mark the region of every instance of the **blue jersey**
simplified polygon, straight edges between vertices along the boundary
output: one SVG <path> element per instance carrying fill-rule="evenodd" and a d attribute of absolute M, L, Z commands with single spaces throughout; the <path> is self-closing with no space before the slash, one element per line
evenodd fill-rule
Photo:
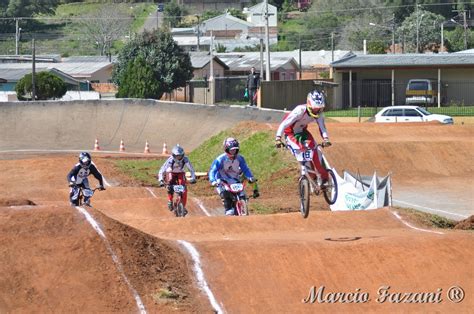
<path fill-rule="evenodd" d="M 216 181 L 217 179 L 224 180 L 230 183 L 238 181 L 242 172 L 247 179 L 254 177 L 246 162 L 243 156 L 242 157 L 239 153 L 236 158 L 232 160 L 228 157 L 226 153 L 223 153 L 214 160 L 212 164 L 211 168 L 209 172 L 209 181 L 212 182 Z"/>

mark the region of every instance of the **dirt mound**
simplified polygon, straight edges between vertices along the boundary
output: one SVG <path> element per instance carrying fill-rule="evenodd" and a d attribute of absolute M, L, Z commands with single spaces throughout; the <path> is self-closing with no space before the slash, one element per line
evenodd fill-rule
<path fill-rule="evenodd" d="M 33 201 L 26 199 L 0 199 L 0 207 L 7 206 L 19 206 L 32 205 L 36 205 Z"/>
<path fill-rule="evenodd" d="M 461 221 L 454 226 L 454 229 L 469 230 L 474 230 L 474 215 L 472 215 L 466 219 Z"/>
<path fill-rule="evenodd" d="M 69 207 L 42 208 L 32 211 L 21 211 L 6 209 L 0 210 L 0 244 L 2 255 L 0 262 L 0 271 L 2 275 L 0 282 L 0 312 L 49 312 L 53 310 L 59 312 L 137 312 L 137 307 L 132 294 L 124 281 L 103 241 L 77 210 Z M 200 294 L 193 290 L 186 259 L 176 247 L 167 242 L 159 240 L 129 227 L 125 226 L 91 210 L 93 214 L 104 228 L 106 236 L 121 262 L 125 274 L 142 299 L 145 306 L 150 312 L 193 311 L 206 312 L 210 307 L 199 299 Z"/>

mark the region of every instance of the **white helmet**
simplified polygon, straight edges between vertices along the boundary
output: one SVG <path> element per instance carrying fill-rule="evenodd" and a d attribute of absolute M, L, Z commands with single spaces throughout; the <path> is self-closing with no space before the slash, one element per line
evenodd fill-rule
<path fill-rule="evenodd" d="M 172 152 L 173 159 L 177 162 L 177 161 L 181 161 L 184 157 L 185 153 L 183 148 L 181 146 L 177 145 L 173 147 Z"/>
<path fill-rule="evenodd" d="M 307 110 L 309 115 L 314 118 L 318 118 L 320 113 L 324 110 L 325 104 L 325 99 L 324 95 L 320 92 L 316 90 L 315 90 L 307 94 Z"/>

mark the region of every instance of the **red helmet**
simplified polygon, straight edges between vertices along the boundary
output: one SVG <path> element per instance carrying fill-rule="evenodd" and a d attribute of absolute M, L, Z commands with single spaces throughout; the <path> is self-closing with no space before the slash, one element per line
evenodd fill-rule
<path fill-rule="evenodd" d="M 239 143 L 235 138 L 234 138 L 229 137 L 224 140 L 223 147 L 225 152 L 230 158 L 235 157 L 238 153 L 240 148 Z"/>

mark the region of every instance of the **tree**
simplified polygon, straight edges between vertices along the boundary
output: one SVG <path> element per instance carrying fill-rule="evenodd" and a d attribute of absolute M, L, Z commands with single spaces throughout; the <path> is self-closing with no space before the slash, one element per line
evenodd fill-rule
<path fill-rule="evenodd" d="M 120 98 L 153 98 L 160 93 L 162 89 L 161 82 L 155 78 L 153 68 L 148 64 L 142 56 L 138 56 L 135 60 L 128 62 L 126 70 L 124 72 L 122 81 L 116 96 Z"/>
<path fill-rule="evenodd" d="M 179 87 L 184 87 L 194 74 L 189 55 L 182 50 L 173 39 L 170 33 L 162 30 L 152 32 L 146 31 L 127 43 L 118 56 L 118 61 L 114 68 L 113 75 L 113 80 L 119 87 L 119 95 L 122 97 L 140 97 L 136 95 L 145 95 L 149 98 L 160 99 L 163 93 L 171 91 Z M 150 87 L 151 91 L 143 91 L 145 87 Z M 138 69 L 141 65 L 144 69 L 141 71 Z M 149 83 L 145 82 L 150 80 L 157 81 Z"/>
<path fill-rule="evenodd" d="M 419 51 L 423 51 L 425 46 L 431 43 L 440 43 L 440 23 L 444 20 L 443 16 L 435 14 L 429 11 L 418 10 L 418 12 L 414 12 L 403 21 L 402 25 L 398 28 L 397 32 L 403 35 L 407 48 L 411 48 L 412 51 L 416 51 L 417 41 L 417 36 L 418 38 Z M 417 29 L 418 30 L 418 37 L 417 35 Z"/>
<path fill-rule="evenodd" d="M 243 14 L 242 11 L 235 8 L 229 8 L 227 11 L 229 14 L 237 18 L 244 20 L 246 20 L 246 15 Z"/>
<path fill-rule="evenodd" d="M 164 10 L 164 17 L 165 25 L 171 27 L 171 28 L 179 26 L 181 22 L 182 18 L 186 13 L 186 11 L 184 8 L 177 4 L 176 0 L 171 1 L 165 5 Z"/>
<path fill-rule="evenodd" d="M 107 4 L 99 7 L 97 10 L 90 14 L 83 16 L 85 19 L 81 20 L 80 24 L 85 33 L 90 39 L 92 41 L 98 45 L 100 51 L 100 55 L 105 55 L 110 52 L 113 41 L 120 39 L 128 32 L 131 22 L 131 18 L 117 6 L 111 4 Z"/>
<path fill-rule="evenodd" d="M 35 84 L 36 100 L 58 99 L 62 97 L 66 93 L 67 89 L 66 85 L 62 79 L 56 75 L 47 71 L 38 72 L 35 76 Z M 32 74 L 27 74 L 21 79 L 17 82 L 15 89 L 17 96 L 19 100 L 24 100 L 31 99 L 32 95 Z"/>
<path fill-rule="evenodd" d="M 380 41 L 372 41 L 368 43 L 367 48 L 369 53 L 372 54 L 386 54 L 385 48 L 386 50 L 386 45 L 384 42 Z"/>
<path fill-rule="evenodd" d="M 457 26 L 453 31 L 445 32 L 445 37 L 447 41 L 446 45 L 451 52 L 464 50 L 464 29 L 461 27 Z M 474 31 L 468 29 L 467 32 L 467 39 L 468 49 L 470 49 L 474 47 Z"/>

